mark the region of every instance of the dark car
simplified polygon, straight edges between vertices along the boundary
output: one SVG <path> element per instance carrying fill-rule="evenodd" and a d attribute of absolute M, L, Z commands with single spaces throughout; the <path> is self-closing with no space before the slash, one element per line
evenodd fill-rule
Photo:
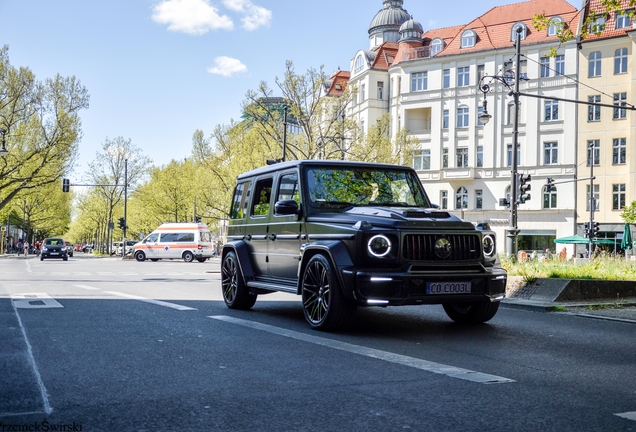
<path fill-rule="evenodd" d="M 222 290 L 226 305 L 233 309 L 250 309 L 259 295 L 279 291 L 301 294 L 305 317 L 312 328 L 327 330 L 343 328 L 351 322 L 358 306 L 385 306 L 442 304 L 448 316 L 456 322 L 472 324 L 486 322 L 494 316 L 505 293 L 507 274 L 501 267 L 496 252 L 496 236 L 487 225 L 474 226 L 432 205 L 415 171 L 408 167 L 384 164 L 315 160 L 286 162 L 264 167 L 238 176 L 231 205 L 228 239 L 222 250 Z"/>
<path fill-rule="evenodd" d="M 62 238 L 47 238 L 42 242 L 42 246 L 40 254 L 40 260 L 42 261 L 49 258 L 60 258 L 67 262 L 68 258 L 68 251 L 65 242 Z"/>

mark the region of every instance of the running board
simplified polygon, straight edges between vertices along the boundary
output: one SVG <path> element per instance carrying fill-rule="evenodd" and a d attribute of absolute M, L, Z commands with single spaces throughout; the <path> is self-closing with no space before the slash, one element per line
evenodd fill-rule
<path fill-rule="evenodd" d="M 270 283 L 261 281 L 249 281 L 245 284 L 250 288 L 263 289 L 265 290 L 274 291 L 289 292 L 287 293 L 297 294 L 297 287 L 290 285 L 283 285 L 274 283 Z"/>

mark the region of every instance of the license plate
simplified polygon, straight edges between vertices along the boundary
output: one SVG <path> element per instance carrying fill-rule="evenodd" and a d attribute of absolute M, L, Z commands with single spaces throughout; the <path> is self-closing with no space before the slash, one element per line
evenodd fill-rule
<path fill-rule="evenodd" d="M 51 252 L 51 255 L 59 255 L 59 253 L 57 252 Z"/>
<path fill-rule="evenodd" d="M 428 294 L 467 294 L 471 293 L 471 282 L 431 282 L 427 283 L 426 292 Z"/>

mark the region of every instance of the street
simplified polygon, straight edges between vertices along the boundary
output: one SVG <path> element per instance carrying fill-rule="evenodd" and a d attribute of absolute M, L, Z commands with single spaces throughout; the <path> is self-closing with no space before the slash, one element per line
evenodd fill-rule
<path fill-rule="evenodd" d="M 188 264 L 182 261 L 137 262 L 115 258 L 91 258 L 79 253 L 68 261 L 6 258 L 0 260 L 0 430 L 163 431 L 256 431 L 385 431 L 404 430 L 427 431 L 636 431 L 636 341 L 634 324 L 591 319 L 562 313 L 542 313 L 502 307 L 490 323 L 470 328 L 450 322 L 441 306 L 360 309 L 352 329 L 337 334 L 311 331 L 304 319 L 299 297 L 285 294 L 260 295 L 252 311 L 228 310 L 221 297 L 219 260 Z"/>

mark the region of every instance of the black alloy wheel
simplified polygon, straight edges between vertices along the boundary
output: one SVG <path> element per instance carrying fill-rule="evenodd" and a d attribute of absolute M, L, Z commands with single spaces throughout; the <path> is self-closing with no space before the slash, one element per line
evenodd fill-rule
<path fill-rule="evenodd" d="M 251 294 L 242 277 L 239 268 L 238 258 L 234 252 L 228 252 L 223 259 L 221 268 L 222 288 L 222 292 L 225 303 L 230 309 L 247 310 L 253 307 L 257 299 L 257 294 Z"/>

